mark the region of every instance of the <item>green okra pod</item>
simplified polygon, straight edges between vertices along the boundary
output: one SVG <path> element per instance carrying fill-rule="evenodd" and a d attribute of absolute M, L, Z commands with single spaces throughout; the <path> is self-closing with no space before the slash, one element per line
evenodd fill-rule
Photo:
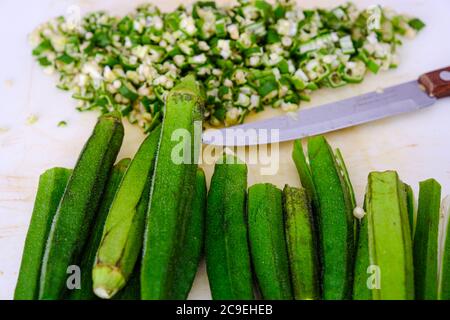
<path fill-rule="evenodd" d="M 438 272 L 438 237 L 440 210 L 441 194 L 441 186 L 435 179 L 429 179 L 424 181 L 420 182 L 418 207 L 417 222 L 414 238 L 414 265 L 415 289 L 416 299 L 425 300 L 434 300 L 437 298 Z"/>
<path fill-rule="evenodd" d="M 285 219 L 285 229 L 292 283 L 295 300 L 315 300 L 320 298 L 320 274 L 316 235 L 314 225 L 311 206 L 305 189 L 295 188 L 286 185 L 283 191 L 283 203 Z"/>
<path fill-rule="evenodd" d="M 370 256 L 369 249 L 369 225 L 368 216 L 366 215 L 359 221 L 359 232 L 358 237 L 354 279 L 353 296 L 353 300 L 370 300 L 379 298 L 380 295 L 375 286 L 377 280 L 374 267 L 371 262 L 376 260 L 376 257 Z M 404 191 L 404 196 L 402 191 L 400 191 L 400 204 L 404 201 L 401 199 L 406 195 L 407 219 L 402 218 L 402 224 L 409 224 L 409 229 L 412 235 L 411 229 L 414 224 L 412 222 L 414 218 L 414 205 L 413 192 L 410 186 L 399 181 L 400 189 L 403 185 Z M 388 243 L 390 239 L 382 239 L 378 241 L 384 241 Z M 391 196 L 391 201 L 395 201 L 395 196 Z M 371 225 L 371 230 L 373 230 L 375 226 Z M 372 249 L 372 253 L 374 253 L 375 249 Z M 383 228 L 383 226 L 379 226 L 379 228 Z"/>
<path fill-rule="evenodd" d="M 213 299 L 218 300 L 230 299 L 241 300 L 254 299 L 253 292 L 252 277 L 245 212 L 247 181 L 247 166 L 232 155 L 224 155 L 216 164 L 208 195 L 207 205 L 206 228 L 205 246 L 206 264 L 209 282 Z"/>
<path fill-rule="evenodd" d="M 441 210 L 440 241 L 440 248 L 441 256 L 439 270 L 438 300 L 450 300 L 450 196 L 447 196 L 443 201 L 441 206 Z"/>
<path fill-rule="evenodd" d="M 168 94 L 165 105 L 160 142 L 155 165 L 146 224 L 141 275 L 141 299 L 171 299 L 175 282 L 174 270 L 177 258 L 184 245 L 179 241 L 179 237 L 184 231 L 183 221 L 188 221 L 187 216 L 192 215 L 193 199 L 194 194 L 201 137 L 202 110 L 204 101 L 203 92 L 193 76 L 186 76 Z"/>
<path fill-rule="evenodd" d="M 97 251 L 96 260 L 92 272 L 94 293 L 98 296 L 105 299 L 109 299 L 125 286 L 133 270 L 142 248 L 143 234 L 150 187 L 150 182 L 160 136 L 160 127 L 151 132 L 143 142 L 129 166 L 122 180 L 112 203 L 106 220 L 100 245 Z M 138 205 L 142 206 L 140 211 Z"/>
<path fill-rule="evenodd" d="M 404 185 L 400 180 L 396 172 L 392 171 L 374 172 L 369 174 L 365 205 L 366 209 L 367 227 L 369 259 L 370 265 L 364 266 L 368 273 L 366 282 L 370 290 L 371 299 L 378 300 L 405 300 L 414 299 L 414 274 L 411 233 L 410 231 L 406 195 Z"/>
<path fill-rule="evenodd" d="M 42 260 L 44 255 L 45 247 L 53 219 L 67 184 L 71 171 L 70 169 L 62 168 L 53 168 L 46 171 L 40 176 L 38 188 L 32 215 L 25 242 L 19 274 L 14 295 L 14 300 L 33 300 L 38 298 L 39 284 Z"/>
<path fill-rule="evenodd" d="M 249 188 L 248 193 L 248 221 L 250 250 L 255 273 L 263 299 L 274 300 L 289 300 L 293 299 L 289 270 L 288 252 L 285 237 L 282 207 L 282 194 L 281 190 L 271 184 L 256 184 Z"/>
<path fill-rule="evenodd" d="M 177 259 L 175 271 L 175 282 L 172 295 L 173 299 L 183 300 L 187 299 L 196 275 L 200 261 L 203 249 L 204 237 L 206 205 L 207 190 L 206 183 L 206 178 L 203 170 L 200 167 L 197 171 L 196 184 L 193 201 L 192 214 L 186 216 L 184 232 L 180 234 L 180 240 L 184 245 Z"/>
<path fill-rule="evenodd" d="M 104 192 L 102 196 L 101 204 L 97 214 L 97 216 L 88 241 L 84 249 L 80 264 L 81 276 L 81 288 L 70 291 L 69 300 L 92 300 L 97 298 L 93 291 L 92 274 L 92 266 L 94 265 L 97 251 L 100 244 L 106 219 L 112 203 L 121 181 L 128 167 L 131 160 L 127 158 L 121 160 L 113 167 Z"/>
<path fill-rule="evenodd" d="M 96 214 L 105 185 L 122 143 L 124 131 L 119 112 L 115 112 L 100 116 L 91 136 L 85 145 L 78 159 L 54 218 L 49 234 L 42 266 L 39 295 L 39 299 L 59 299 L 63 297 L 66 291 L 67 271 L 69 266 L 78 262 Z"/>
<path fill-rule="evenodd" d="M 350 299 L 352 290 L 354 261 L 354 242 L 355 234 L 352 202 L 349 188 L 344 180 L 342 173 L 331 148 L 323 136 L 319 136 L 308 139 L 308 152 L 312 179 L 314 184 L 318 205 L 317 212 L 322 270 L 322 293 L 324 299 Z"/>

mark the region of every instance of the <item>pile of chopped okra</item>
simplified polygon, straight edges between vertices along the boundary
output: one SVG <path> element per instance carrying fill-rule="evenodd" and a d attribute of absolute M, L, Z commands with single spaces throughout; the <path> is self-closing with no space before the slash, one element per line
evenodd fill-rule
<path fill-rule="evenodd" d="M 155 119 L 159 118 L 166 94 L 185 74 L 194 73 L 206 88 L 207 102 L 204 112 L 205 121 L 214 126 L 230 126 L 242 122 L 249 113 L 262 110 L 268 106 L 289 111 L 296 110 L 302 101 L 310 99 L 311 92 L 323 87 L 337 87 L 362 81 L 368 70 L 374 73 L 396 67 L 400 61 L 396 50 L 401 44 L 401 36 L 412 37 L 425 26 L 421 20 L 397 13 L 385 7 L 375 6 L 360 10 L 352 3 L 326 9 L 302 9 L 295 1 L 279 0 L 274 4 L 261 0 L 239 0 L 235 5 L 219 6 L 213 1 L 199 2 L 186 6 L 182 5 L 172 12 L 163 13 L 155 5 L 145 4 L 121 18 L 102 12 L 91 13 L 79 19 L 61 16 L 39 26 L 31 35 L 33 54 L 47 73 L 56 73 L 59 77 L 58 88 L 73 92 L 73 98 L 79 100 L 78 110 L 98 110 L 104 113 L 117 110 L 147 131 Z"/>

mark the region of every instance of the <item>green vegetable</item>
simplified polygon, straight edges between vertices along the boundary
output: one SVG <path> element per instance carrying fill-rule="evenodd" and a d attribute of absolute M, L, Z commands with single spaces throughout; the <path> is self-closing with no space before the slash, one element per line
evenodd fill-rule
<path fill-rule="evenodd" d="M 53 49 L 51 43 L 48 39 L 44 39 L 46 40 L 41 41 L 37 47 L 32 51 L 32 54 L 35 56 L 39 56 L 45 52 Z"/>
<path fill-rule="evenodd" d="M 249 188 L 248 193 L 248 218 L 249 238 L 251 255 L 255 273 L 263 299 L 274 300 L 289 300 L 293 299 L 292 289 L 290 279 L 288 253 L 285 237 L 283 221 L 282 202 L 282 192 L 278 188 L 271 184 L 256 184 Z"/>
<path fill-rule="evenodd" d="M 137 264 L 134 271 L 133 270 L 132 274 L 124 288 L 119 291 L 114 297 L 113 300 L 140 300 L 140 269 L 139 264 Z"/>
<path fill-rule="evenodd" d="M 371 266 L 365 266 L 367 283 L 371 285 L 370 292 L 371 299 L 378 300 L 395 300 L 414 299 L 414 277 L 411 232 L 409 227 L 405 189 L 396 172 L 389 171 L 385 172 L 373 172 L 369 174 L 365 204 L 366 208 L 369 261 Z"/>
<path fill-rule="evenodd" d="M 328 83 L 331 88 L 338 88 L 346 85 L 347 83 L 347 82 L 342 75 L 336 71 L 337 72 L 332 72 L 326 79 Z M 352 82 L 350 81 L 349 81 L 348 82 Z"/>
<path fill-rule="evenodd" d="M 53 168 L 46 171 L 40 176 L 38 188 L 33 211 L 24 247 L 18 280 L 16 286 L 14 296 L 14 300 L 32 300 L 37 299 L 38 295 L 42 258 L 44 254 L 45 246 L 52 222 L 65 189 L 72 170 L 61 168 Z"/>
<path fill-rule="evenodd" d="M 28 116 L 26 120 L 26 124 L 28 125 L 32 125 L 36 123 L 39 119 L 36 115 L 32 114 L 33 115 Z"/>
<path fill-rule="evenodd" d="M 442 216 L 441 235 L 441 246 L 440 246 L 442 255 L 441 258 L 439 277 L 438 296 L 438 300 L 450 300 L 450 218 L 450 198 L 448 195 L 443 202 L 441 209 L 442 211 L 441 218 Z"/>
<path fill-rule="evenodd" d="M 320 298 L 320 271 L 318 254 L 316 233 L 310 203 L 305 190 L 291 187 L 286 185 L 283 191 L 283 201 L 285 220 L 285 229 L 286 237 L 294 296 L 296 300 L 314 300 Z"/>
<path fill-rule="evenodd" d="M 426 25 L 423 21 L 417 18 L 413 18 L 408 22 L 409 26 L 413 28 L 414 30 L 419 31 L 423 29 Z"/>
<path fill-rule="evenodd" d="M 213 300 L 249 300 L 254 298 L 252 282 L 252 276 L 247 234 L 247 227 L 245 211 L 246 207 L 247 166 L 232 155 L 223 155 L 216 164 L 208 195 L 206 223 L 205 252 L 208 277 Z"/>
<path fill-rule="evenodd" d="M 335 153 L 336 162 L 337 162 L 341 172 L 344 181 L 344 185 L 346 189 L 346 194 L 348 194 L 350 199 L 350 203 L 352 210 L 356 208 L 357 207 L 354 190 L 352 185 L 348 171 L 344 160 L 341 152 L 339 148 L 336 148 Z M 356 244 L 356 242 L 358 237 L 359 229 L 359 223 L 358 219 L 354 219 L 354 224 L 353 222 L 354 230 L 354 240 Z"/>
<path fill-rule="evenodd" d="M 339 73 L 343 80 L 349 83 L 361 83 L 364 79 L 366 69 L 364 68 L 359 71 L 361 72 L 355 71 L 355 69 L 350 68 L 347 66 L 341 68 L 343 69 L 339 71 Z M 375 73 L 377 73 L 378 69 L 375 71 L 376 70 L 371 68 L 373 67 L 369 62 L 367 65 L 369 69 L 370 70 Z M 354 63 L 359 63 L 357 62 L 351 62 Z M 361 65 L 364 66 L 364 64 Z"/>
<path fill-rule="evenodd" d="M 81 18 L 81 28 L 71 28 L 65 17 L 56 18 L 41 25 L 32 34 L 33 54 L 38 63 L 50 73 L 54 71 L 59 77 L 58 87 L 72 92 L 74 98 L 79 99 L 79 110 L 119 111 L 132 122 L 145 130 L 154 120 L 159 110 L 155 107 L 180 80 L 180 74 L 193 74 L 206 85 L 207 96 L 204 118 L 212 126 L 233 125 L 243 122 L 247 115 L 271 107 L 290 111 L 299 107 L 302 100 L 309 99 L 309 91 L 327 87 L 335 88 L 363 81 L 368 69 L 375 73 L 398 66 L 397 51 L 401 44 L 401 36 L 414 36 L 425 24 L 419 19 L 397 14 L 379 5 L 380 29 L 373 30 L 374 20 L 371 10 L 360 10 L 351 2 L 330 9 L 322 8 L 304 10 L 303 5 L 293 1 L 278 0 L 274 3 L 263 0 L 239 1 L 229 5 L 194 4 L 196 10 L 181 5 L 169 12 L 162 12 L 153 4 L 143 4 L 122 18 L 103 12 L 93 12 Z"/>
<path fill-rule="evenodd" d="M 125 174 L 112 203 L 105 224 L 101 241 L 92 273 L 94 291 L 100 298 L 109 299 L 124 287 L 133 270 L 142 246 L 146 209 L 148 202 L 150 183 L 161 131 L 159 127 L 150 133 L 141 145 Z M 143 201 L 143 211 L 137 208 Z M 148 192 L 144 192 L 146 185 Z"/>
<path fill-rule="evenodd" d="M 195 129 L 196 123 L 201 127 L 203 100 L 203 94 L 194 77 L 187 75 L 168 95 L 165 108 L 159 149 L 157 154 L 151 192 L 145 233 L 143 258 L 141 276 L 141 299 L 171 299 L 175 285 L 174 266 L 180 251 L 184 249 L 184 244 L 179 241 L 179 237 L 184 233 L 186 227 L 182 222 L 189 220 L 188 216 L 192 214 L 193 198 L 195 187 L 199 146 L 194 145 L 200 141 L 201 130 Z M 177 140 L 173 138 L 174 132 L 183 135 Z M 180 143 L 182 148 L 180 153 Z"/>
<path fill-rule="evenodd" d="M 91 136 L 85 145 L 79 157 L 57 211 L 50 231 L 43 261 L 39 295 L 39 299 L 61 299 L 66 289 L 67 268 L 78 261 L 97 211 L 103 191 L 107 181 L 108 175 L 113 165 L 122 143 L 124 132 L 119 113 L 115 112 L 100 117 Z"/>
<path fill-rule="evenodd" d="M 66 127 L 67 126 L 67 122 L 65 121 L 59 121 L 57 126 L 60 127 Z"/>
<path fill-rule="evenodd" d="M 353 296 L 353 300 L 372 300 L 372 282 L 368 279 L 372 271 L 370 268 L 371 262 L 369 251 L 369 230 L 367 214 L 365 215 L 359 223 L 357 244 L 356 249 L 355 264 L 354 273 Z"/>
<path fill-rule="evenodd" d="M 56 58 L 56 62 L 57 61 L 61 62 L 65 64 L 70 64 L 74 62 L 75 60 L 74 58 L 66 54 L 64 54 Z"/>
<path fill-rule="evenodd" d="M 101 204 L 93 227 L 85 248 L 83 250 L 83 255 L 80 263 L 81 277 L 81 288 L 76 290 L 71 290 L 69 298 L 72 300 L 92 300 L 96 298 L 93 290 L 92 273 L 92 266 L 94 265 L 97 251 L 101 241 L 104 227 L 110 208 L 120 184 L 131 160 L 129 159 L 121 159 L 114 167 L 111 173 L 104 192 L 102 196 Z"/>
<path fill-rule="evenodd" d="M 441 186 L 436 180 L 431 179 L 420 182 L 419 197 L 417 219 L 417 224 L 414 237 L 414 265 L 415 287 L 416 299 L 425 300 L 434 300 L 437 298 L 438 270 L 438 236 L 440 209 L 441 193 Z"/>
<path fill-rule="evenodd" d="M 303 149 L 301 140 L 294 141 L 294 145 L 292 157 L 296 166 L 302 185 L 305 189 L 307 193 L 308 197 L 312 202 L 313 212 L 316 212 L 318 210 L 319 206 L 317 195 L 312 177 L 310 168 L 305 156 Z"/>
<path fill-rule="evenodd" d="M 318 208 L 317 212 L 322 266 L 323 299 L 347 299 L 351 297 L 354 261 L 354 229 L 352 199 L 349 189 L 346 184 L 332 150 L 323 136 L 317 136 L 308 140 L 308 150 L 310 166 L 318 203 Z"/>
<path fill-rule="evenodd" d="M 118 91 L 119 91 L 120 94 L 126 98 L 132 101 L 136 100 L 138 97 L 138 95 L 135 90 L 130 83 L 126 82 L 122 82 L 122 84 Z"/>
<path fill-rule="evenodd" d="M 405 183 L 404 185 L 407 198 L 407 202 L 408 212 L 409 222 L 411 233 L 412 238 L 414 237 L 415 219 L 415 205 L 414 194 L 412 189 L 411 186 Z"/>
<path fill-rule="evenodd" d="M 197 169 L 196 185 L 192 209 L 192 213 L 185 222 L 184 235 L 179 236 L 184 245 L 177 260 L 175 272 L 175 284 L 173 291 L 173 298 L 181 300 L 187 299 L 196 275 L 202 254 L 204 238 L 206 203 L 207 192 L 205 175 L 202 169 Z"/>

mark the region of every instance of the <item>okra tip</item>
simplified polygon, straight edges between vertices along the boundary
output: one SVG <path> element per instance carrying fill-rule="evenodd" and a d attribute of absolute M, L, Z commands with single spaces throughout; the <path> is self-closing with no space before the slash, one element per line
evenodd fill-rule
<path fill-rule="evenodd" d="M 121 272 L 118 268 L 105 265 L 97 265 L 93 270 L 92 277 L 93 275 L 93 290 L 96 295 L 100 298 L 104 299 L 108 299 L 112 298 L 115 294 L 125 286 L 126 282 L 125 278 Z"/>
<path fill-rule="evenodd" d="M 121 122 L 122 116 L 120 112 L 118 111 L 114 111 L 107 113 L 99 117 L 102 118 L 109 118 L 114 120 L 118 122 Z"/>
<path fill-rule="evenodd" d="M 204 100 L 204 91 L 202 87 L 198 81 L 196 79 L 194 75 L 190 74 L 181 79 L 181 81 L 169 92 L 169 96 L 178 94 L 182 93 L 190 95 L 196 98 L 197 99 Z"/>
<path fill-rule="evenodd" d="M 128 167 L 131 161 L 131 159 L 129 158 L 124 158 L 117 162 L 116 167 L 117 170 L 121 171 L 121 170 L 125 171 Z"/>

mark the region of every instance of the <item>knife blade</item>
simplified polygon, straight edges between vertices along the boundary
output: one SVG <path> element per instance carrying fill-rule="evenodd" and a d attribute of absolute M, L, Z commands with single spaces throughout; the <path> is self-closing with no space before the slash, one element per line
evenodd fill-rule
<path fill-rule="evenodd" d="M 203 134 L 203 143 L 208 144 L 226 146 L 241 146 L 273 143 L 287 141 L 328 132 L 369 122 L 404 113 L 418 110 L 433 105 L 438 98 L 450 95 L 450 67 L 423 74 L 419 79 L 401 84 L 347 99 L 275 117 L 269 119 L 222 129 L 208 129 Z"/>

